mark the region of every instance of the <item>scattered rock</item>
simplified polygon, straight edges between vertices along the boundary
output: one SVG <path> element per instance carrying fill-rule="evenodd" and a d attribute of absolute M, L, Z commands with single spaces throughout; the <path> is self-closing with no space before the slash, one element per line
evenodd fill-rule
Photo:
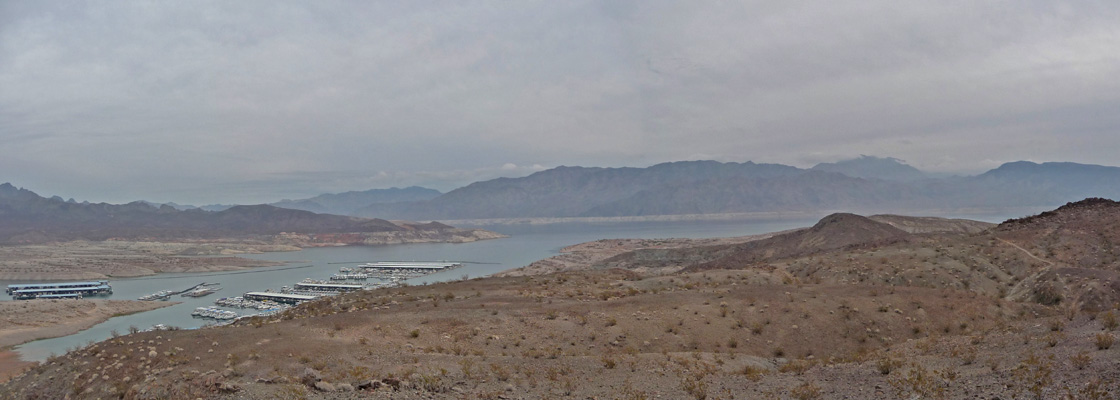
<path fill-rule="evenodd" d="M 401 381 L 397 379 L 393 378 L 386 378 L 381 381 L 382 383 L 391 387 L 395 390 L 399 390 L 401 386 Z"/>
<path fill-rule="evenodd" d="M 345 392 L 350 392 L 355 390 L 353 386 L 351 384 L 347 383 L 341 383 L 335 386 L 338 391 Z"/>
<path fill-rule="evenodd" d="M 323 381 L 319 381 L 314 383 L 313 387 L 317 390 L 324 392 L 333 392 L 337 390 L 336 386 L 327 382 Z"/>
<path fill-rule="evenodd" d="M 309 367 L 306 368 L 301 376 L 301 382 L 307 386 L 311 386 L 318 382 L 322 380 L 322 376 L 318 371 Z"/>
<path fill-rule="evenodd" d="M 225 393 L 234 393 L 239 391 L 242 389 L 239 385 L 232 383 L 224 382 L 218 385 L 218 391 Z"/>

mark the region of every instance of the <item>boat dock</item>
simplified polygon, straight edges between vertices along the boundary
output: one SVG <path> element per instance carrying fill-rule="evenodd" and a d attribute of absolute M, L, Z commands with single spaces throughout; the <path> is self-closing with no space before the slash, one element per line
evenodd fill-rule
<path fill-rule="evenodd" d="M 368 271 L 387 272 L 418 272 L 431 273 L 460 267 L 462 264 L 454 262 L 397 262 L 374 262 L 357 265 L 357 268 Z"/>
<path fill-rule="evenodd" d="M 46 283 L 40 284 L 18 284 L 8 285 L 7 292 L 15 299 L 21 300 L 39 298 L 81 298 L 85 296 L 104 295 L 112 294 L 112 289 L 107 280 L 99 281 L 77 282 Z"/>
<path fill-rule="evenodd" d="M 365 285 L 358 284 L 326 283 L 322 282 L 305 281 L 303 282 L 296 283 L 294 289 L 300 291 L 332 292 L 344 292 L 355 291 L 363 289 Z"/>
<path fill-rule="evenodd" d="M 318 296 L 270 292 L 246 292 L 243 297 L 248 300 L 265 301 L 272 301 L 280 303 L 292 304 L 296 304 L 301 302 L 314 300 L 318 298 Z"/>

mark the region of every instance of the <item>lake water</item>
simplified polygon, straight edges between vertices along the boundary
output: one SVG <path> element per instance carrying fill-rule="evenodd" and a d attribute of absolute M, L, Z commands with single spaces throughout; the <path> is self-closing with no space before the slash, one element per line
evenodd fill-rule
<path fill-rule="evenodd" d="M 286 266 L 259 268 L 231 272 L 162 274 L 157 276 L 111 280 L 114 292 L 109 299 L 132 299 L 162 290 L 182 290 L 203 282 L 221 283 L 222 291 L 201 298 L 173 297 L 179 304 L 147 312 L 113 318 L 90 329 L 69 336 L 31 342 L 15 347 L 24 360 L 41 361 L 53 354 L 61 354 L 69 349 L 109 338 L 113 332 L 127 333 L 132 326 L 142 329 L 161 324 L 189 329 L 203 326 L 207 320 L 193 318 L 190 314 L 196 307 L 213 306 L 213 301 L 222 297 L 239 296 L 248 291 L 261 291 L 293 284 L 306 278 L 327 279 L 341 267 L 376 261 L 431 261 L 444 260 L 465 262 L 463 267 L 409 280 L 410 284 L 459 279 L 463 277 L 479 277 L 521 267 L 556 254 L 565 246 L 594 240 L 612 238 L 700 238 L 750 235 L 810 226 L 819 218 L 743 221 L 647 222 L 609 223 L 566 223 L 542 225 L 489 226 L 485 228 L 511 236 L 507 238 L 459 244 L 416 244 L 314 248 L 299 251 L 270 253 L 245 256 L 251 258 L 289 262 Z M 1006 217 L 1001 215 L 980 219 L 994 222 Z M 26 283 L 0 281 L 0 287 L 12 283 Z"/>

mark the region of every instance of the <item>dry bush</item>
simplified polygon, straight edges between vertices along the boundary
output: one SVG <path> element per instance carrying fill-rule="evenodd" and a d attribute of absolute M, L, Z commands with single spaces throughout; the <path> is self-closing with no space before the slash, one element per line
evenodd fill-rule
<path fill-rule="evenodd" d="M 1013 377 L 1017 384 L 1013 386 L 1021 392 L 1024 390 L 1034 395 L 1035 398 L 1043 399 L 1043 394 L 1047 387 L 1053 383 L 1053 355 L 1044 358 L 1031 353 L 1013 370 Z"/>
<path fill-rule="evenodd" d="M 746 365 L 743 369 L 742 373 L 750 380 L 754 381 L 758 381 L 769 371 L 763 368 L 758 368 L 750 365 Z"/>
<path fill-rule="evenodd" d="M 779 367 L 778 371 L 784 373 L 792 372 L 797 375 L 802 375 L 813 366 L 813 363 L 803 360 L 793 360 Z"/>
<path fill-rule="evenodd" d="M 893 387 L 898 397 L 903 398 L 910 398 L 914 396 L 907 396 L 908 393 L 921 398 L 930 398 L 941 399 L 945 398 L 947 389 L 953 379 L 955 379 L 956 374 L 943 371 L 931 370 L 927 370 L 920 365 L 913 364 L 906 375 L 896 378 L 888 379 L 888 383 Z"/>
<path fill-rule="evenodd" d="M 1114 342 L 1114 338 L 1111 334 L 1107 333 L 1098 333 L 1095 338 L 1095 343 L 1099 351 L 1100 350 L 1105 350 L 1110 349 Z"/>
<path fill-rule="evenodd" d="M 1117 317 L 1115 312 L 1111 310 L 1110 311 L 1104 312 L 1097 318 L 1101 320 L 1103 328 L 1109 331 L 1115 330 L 1120 326 L 1120 322 Z"/>
<path fill-rule="evenodd" d="M 806 382 L 801 385 L 793 388 L 790 392 L 793 398 L 800 400 L 813 400 L 821 398 L 821 389 L 810 382 Z"/>
<path fill-rule="evenodd" d="M 889 375 L 893 371 L 897 369 L 902 366 L 903 362 L 900 360 L 889 358 L 883 358 L 877 362 L 877 370 L 883 375 Z"/>
<path fill-rule="evenodd" d="M 1070 357 L 1070 364 L 1078 370 L 1082 370 L 1090 365 L 1092 360 L 1088 352 L 1083 351 L 1079 353 Z"/>

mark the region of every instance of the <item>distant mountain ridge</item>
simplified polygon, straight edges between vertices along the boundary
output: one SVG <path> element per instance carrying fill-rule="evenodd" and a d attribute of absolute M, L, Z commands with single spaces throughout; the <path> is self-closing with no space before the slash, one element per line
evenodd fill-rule
<path fill-rule="evenodd" d="M 277 207 L 309 211 L 317 213 L 341 215 L 352 215 L 359 209 L 373 204 L 382 203 L 411 202 L 429 200 L 443 194 L 438 190 L 416 186 L 403 188 L 373 189 L 362 191 L 352 191 L 341 193 L 325 193 L 311 198 L 291 200 L 287 199 L 268 204 Z M 201 206 L 183 205 L 173 203 L 156 203 L 144 201 L 148 204 L 158 208 L 162 205 L 169 205 L 180 210 L 199 209 L 207 211 L 222 211 L 237 205 L 229 204 L 213 204 Z"/>
<path fill-rule="evenodd" d="M 468 220 L 538 218 L 591 218 L 773 212 L 822 213 L 844 211 L 868 214 L 895 213 L 910 214 L 936 210 L 965 210 L 1046 209 L 1079 199 L 1097 197 L 1120 198 L 1120 167 L 1058 162 L 1039 163 L 1020 161 L 1007 163 L 979 175 L 935 178 L 895 158 L 862 156 L 857 159 L 820 164 L 808 169 L 778 164 L 690 161 L 664 163 L 644 168 L 557 167 L 520 178 L 501 178 L 478 182 L 444 193 L 420 187 L 380 189 L 324 195 L 298 200 L 284 200 L 271 205 L 284 208 L 361 217 L 409 220 Z M 233 206 L 211 205 L 200 209 L 222 211 Z M 57 202 L 76 204 L 72 199 L 64 202 L 56 196 Z M 169 203 L 171 209 L 188 207 Z"/>
<path fill-rule="evenodd" d="M 371 205 L 357 210 L 353 215 L 422 220 L 557 217 L 607 217 L 727 213 L 844 210 L 870 213 L 907 212 L 935 209 L 1000 209 L 1012 207 L 1051 207 L 1086 197 L 1120 198 L 1120 168 L 1072 163 L 1053 163 L 1013 162 L 979 175 L 967 177 L 934 178 L 896 159 L 863 156 L 859 159 L 819 165 L 807 170 L 779 164 L 727 163 L 700 161 L 664 163 L 645 168 L 605 168 L 559 167 L 520 178 L 503 178 L 471 184 L 426 201 Z"/>
<path fill-rule="evenodd" d="M 888 180 L 889 181 L 909 182 L 929 178 L 926 174 L 898 159 L 892 158 L 883 158 L 864 155 L 858 158 L 831 163 L 822 163 L 810 168 L 813 170 L 840 173 L 855 178 Z"/>
<path fill-rule="evenodd" d="M 139 201 L 121 205 L 81 203 L 65 201 L 58 197 L 44 198 L 29 190 L 19 189 L 8 183 L 0 184 L 0 244 L 35 243 L 62 240 L 102 240 L 114 238 L 207 238 L 252 235 L 275 235 L 283 232 L 306 233 L 354 233 L 403 231 L 417 229 L 413 226 L 398 225 L 385 220 L 321 214 L 300 210 L 285 209 L 268 205 L 236 206 L 220 212 L 212 212 L 196 209 L 181 211 L 167 205 L 156 207 Z"/>
<path fill-rule="evenodd" d="M 410 202 L 430 200 L 441 195 L 441 191 L 415 186 L 404 188 L 374 189 L 363 191 L 355 191 L 333 194 L 324 194 L 307 199 L 293 200 L 285 200 L 269 204 L 278 207 L 303 210 L 320 213 L 343 215 L 351 215 L 359 209 L 375 204 L 384 203 Z"/>

